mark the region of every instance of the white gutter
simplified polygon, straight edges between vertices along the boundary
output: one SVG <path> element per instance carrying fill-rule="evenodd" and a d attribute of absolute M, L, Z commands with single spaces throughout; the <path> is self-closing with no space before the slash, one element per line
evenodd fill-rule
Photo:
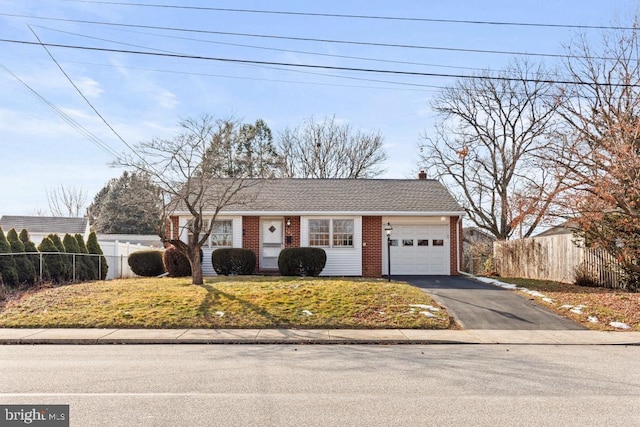
<path fill-rule="evenodd" d="M 217 216 L 328 216 L 336 216 L 340 215 L 347 216 L 431 216 L 461 216 L 466 213 L 463 211 L 388 211 L 373 212 L 369 211 L 365 212 L 359 211 L 220 211 Z M 191 213 L 187 211 L 176 211 L 170 216 L 191 216 Z M 213 212 L 203 212 L 203 216 L 208 217 L 213 216 Z"/>

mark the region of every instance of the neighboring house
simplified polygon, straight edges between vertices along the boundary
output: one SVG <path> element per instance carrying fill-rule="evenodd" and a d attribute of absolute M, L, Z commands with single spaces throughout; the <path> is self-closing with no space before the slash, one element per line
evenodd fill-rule
<path fill-rule="evenodd" d="M 57 234 L 62 239 L 67 232 L 69 235 L 81 234 L 86 242 L 90 233 L 89 218 L 63 217 L 25 216 L 13 216 L 5 215 L 0 218 L 0 225 L 5 233 L 13 228 L 19 233 L 25 228 L 29 233 L 31 241 L 37 246 L 42 242 L 43 238 L 51 234 Z"/>
<path fill-rule="evenodd" d="M 327 252 L 327 264 L 321 275 L 379 277 L 387 274 L 387 239 L 384 229 L 388 222 L 393 228 L 391 238 L 391 274 L 455 275 L 459 272 L 462 241 L 460 237 L 462 209 L 441 183 L 427 179 L 423 171 L 416 180 L 359 179 L 273 179 L 257 180 L 251 191 L 259 187 L 256 199 L 248 206 L 227 206 L 218 214 L 209 240 L 204 249 L 203 271 L 205 275 L 215 275 L 211 262 L 211 251 L 223 247 L 249 248 L 257 255 L 257 272 L 277 271 L 278 255 L 283 248 L 296 247 L 321 247 Z M 188 226 L 191 216 L 187 211 L 178 211 L 170 218 L 167 234 L 173 238 L 188 239 Z"/>
<path fill-rule="evenodd" d="M 540 233 L 533 237 L 542 237 L 558 235 L 573 234 L 577 228 L 577 224 L 571 220 L 567 220 L 561 224 L 551 227 L 543 232 Z"/>

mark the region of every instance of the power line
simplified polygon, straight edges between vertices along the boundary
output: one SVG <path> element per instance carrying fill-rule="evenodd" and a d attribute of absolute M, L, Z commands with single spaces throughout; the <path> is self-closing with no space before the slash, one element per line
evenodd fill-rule
<path fill-rule="evenodd" d="M 0 62 L 0 67 L 13 77 L 24 86 L 37 98 L 44 104 L 50 108 L 68 124 L 85 137 L 105 153 L 115 159 L 118 159 L 118 153 L 114 150 L 106 143 L 81 125 L 70 116 L 64 112 L 64 111 L 48 100 L 18 76 L 8 69 L 5 65 Z"/>
<path fill-rule="evenodd" d="M 16 14 L 0 13 L 0 16 L 4 16 L 67 22 L 95 25 L 149 29 L 167 31 L 232 36 L 258 38 L 280 40 L 287 40 L 348 45 L 380 47 L 425 50 L 431 50 L 453 52 L 471 53 L 494 54 L 516 56 L 549 57 L 552 58 L 585 58 L 584 56 L 531 52 L 507 51 L 479 49 L 459 48 L 404 44 L 385 43 L 361 41 L 329 39 L 261 34 L 231 32 L 169 27 L 135 24 L 112 23 L 96 21 L 34 16 Z M 589 58 L 598 59 L 611 60 L 616 58 L 591 57 Z"/>
<path fill-rule="evenodd" d="M 39 43 L 21 40 L 0 39 L 0 42 L 53 47 L 82 50 L 141 55 L 182 59 L 192 59 L 223 62 L 228 63 L 270 65 L 311 69 L 319 69 L 360 72 L 393 75 L 399 75 L 419 77 L 433 77 L 462 79 L 516 81 L 534 83 L 561 84 L 587 86 L 597 85 L 609 87 L 640 87 L 640 85 L 627 83 L 591 82 L 549 79 L 525 79 L 518 77 L 496 76 L 492 77 L 476 75 L 418 72 L 414 71 L 392 70 L 322 65 L 316 64 L 306 64 L 271 61 L 266 61 L 193 55 L 116 49 L 48 43 Z"/>
<path fill-rule="evenodd" d="M 441 68 L 460 69 L 476 71 L 482 71 L 479 68 L 425 63 L 408 61 L 392 60 L 387 59 L 344 55 L 332 54 L 316 52 L 259 46 L 236 43 L 231 43 L 208 40 L 189 37 L 183 37 L 150 33 L 141 31 L 119 30 L 124 32 L 180 40 L 194 41 L 204 43 L 229 46 L 248 48 L 280 52 L 295 53 L 317 56 L 335 58 L 387 63 L 407 65 L 425 66 L 432 67 Z M 42 26 L 33 25 L 34 27 L 75 36 L 114 43 L 164 52 L 175 53 L 170 51 L 146 47 L 125 42 L 98 37 Z"/>
<path fill-rule="evenodd" d="M 108 1 L 84 0 L 62 0 L 69 2 L 127 6 L 139 7 L 207 11 L 241 13 L 318 17 L 340 18 L 374 20 L 383 20 L 413 22 L 421 22 L 455 24 L 479 25 L 502 26 L 533 27 L 545 28 L 615 30 L 638 30 L 637 27 L 592 25 L 568 24 L 558 24 L 527 22 L 500 21 L 466 20 L 410 17 L 375 15 L 347 14 L 308 12 L 285 11 L 279 10 L 249 9 L 227 8 L 196 6 L 171 5 Z"/>
<path fill-rule="evenodd" d="M 147 162 L 145 158 L 140 154 L 118 133 L 98 110 L 94 106 L 78 87 L 71 78 L 65 71 L 48 49 L 46 44 L 42 42 L 36 32 L 29 26 L 30 31 L 34 34 L 40 45 L 44 48 L 48 55 L 79 94 L 94 112 L 121 142 L 139 158 L 153 170 L 155 170 L 155 168 Z"/>

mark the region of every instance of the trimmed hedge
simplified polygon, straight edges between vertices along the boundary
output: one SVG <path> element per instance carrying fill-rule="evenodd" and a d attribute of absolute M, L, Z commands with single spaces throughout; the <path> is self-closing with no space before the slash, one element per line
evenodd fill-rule
<path fill-rule="evenodd" d="M 187 257 L 183 254 L 174 246 L 169 245 L 164 252 L 163 259 L 164 267 L 169 274 L 170 277 L 186 277 L 192 275 L 191 265 Z M 200 258 L 201 264 L 203 259 L 203 252 L 201 248 L 200 253 Z"/>
<path fill-rule="evenodd" d="M 286 248 L 281 251 L 278 260 L 278 267 L 281 275 L 286 276 L 318 276 L 322 271 L 326 264 L 326 252 L 321 248 L 316 248 L 302 247 L 300 248 Z"/>
<path fill-rule="evenodd" d="M 240 248 L 223 248 L 212 251 L 212 264 L 216 273 L 220 275 L 248 275 L 253 274 L 256 264 L 256 255 L 252 250 Z"/>
<path fill-rule="evenodd" d="M 153 277 L 161 275 L 165 272 L 163 262 L 163 255 L 162 251 L 154 250 L 145 250 L 131 253 L 128 257 L 128 263 L 134 273 L 140 276 L 147 277 Z"/>

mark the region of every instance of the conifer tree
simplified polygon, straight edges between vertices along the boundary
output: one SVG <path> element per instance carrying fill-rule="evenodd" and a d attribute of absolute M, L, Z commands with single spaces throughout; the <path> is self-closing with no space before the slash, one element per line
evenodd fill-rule
<path fill-rule="evenodd" d="M 33 285 L 35 282 L 35 270 L 32 263 L 25 253 L 25 246 L 19 238 L 16 230 L 12 228 L 8 233 L 6 237 L 9 243 L 11 250 L 14 254 L 13 256 L 16 266 L 18 277 L 19 284 L 24 284 Z"/>
<path fill-rule="evenodd" d="M 94 265 L 92 261 L 86 246 L 82 235 L 77 232 L 74 237 L 77 243 L 79 249 L 79 253 L 88 255 L 84 256 L 77 256 L 77 262 L 81 263 L 84 267 L 84 277 L 80 277 L 81 280 L 95 280 L 97 277 L 97 273 L 95 272 Z"/>
<path fill-rule="evenodd" d="M 87 275 L 85 266 L 82 261 L 81 257 L 76 255 L 70 255 L 69 257 L 72 262 L 72 269 L 70 277 L 71 281 L 79 281 L 86 280 Z M 80 249 L 76 240 L 75 237 L 67 233 L 64 237 L 62 241 L 65 248 L 66 254 L 76 254 L 80 253 Z"/>
<path fill-rule="evenodd" d="M 90 254 L 102 255 L 98 257 L 99 256 L 90 257 L 94 265 L 95 273 L 95 277 L 101 280 L 105 280 L 107 275 L 108 267 L 106 257 L 103 256 L 103 252 L 98 242 L 96 232 L 91 232 L 87 241 L 87 249 Z"/>
<path fill-rule="evenodd" d="M 59 282 L 72 280 L 73 276 L 73 261 L 72 256 L 61 255 L 61 259 L 63 263 L 62 279 Z M 53 252 L 66 253 L 65 247 L 60 237 L 56 234 L 51 234 L 47 237 L 52 241 L 55 249 Z M 41 248 L 39 252 L 44 252 Z"/>
<path fill-rule="evenodd" d="M 2 279 L 2 283 L 9 286 L 18 286 L 19 280 L 15 261 L 12 255 L 1 255 L 2 254 L 9 254 L 12 252 L 11 247 L 5 236 L 4 231 L 0 228 L 0 274 Z"/>
<path fill-rule="evenodd" d="M 33 267 L 37 277 L 41 274 L 40 267 L 40 255 L 38 254 L 38 250 L 35 244 L 31 241 L 29 233 L 26 229 L 22 229 L 19 235 L 19 239 L 24 244 L 25 252 L 30 253 L 36 253 L 32 255 L 27 255 L 27 257 L 30 261 Z"/>
<path fill-rule="evenodd" d="M 39 251 L 43 254 L 44 267 L 43 270 L 43 279 L 49 279 L 56 283 L 61 283 L 66 282 L 67 268 L 64 255 L 59 254 L 59 250 L 51 238 L 51 234 L 49 237 L 45 237 L 38 247 Z"/>

